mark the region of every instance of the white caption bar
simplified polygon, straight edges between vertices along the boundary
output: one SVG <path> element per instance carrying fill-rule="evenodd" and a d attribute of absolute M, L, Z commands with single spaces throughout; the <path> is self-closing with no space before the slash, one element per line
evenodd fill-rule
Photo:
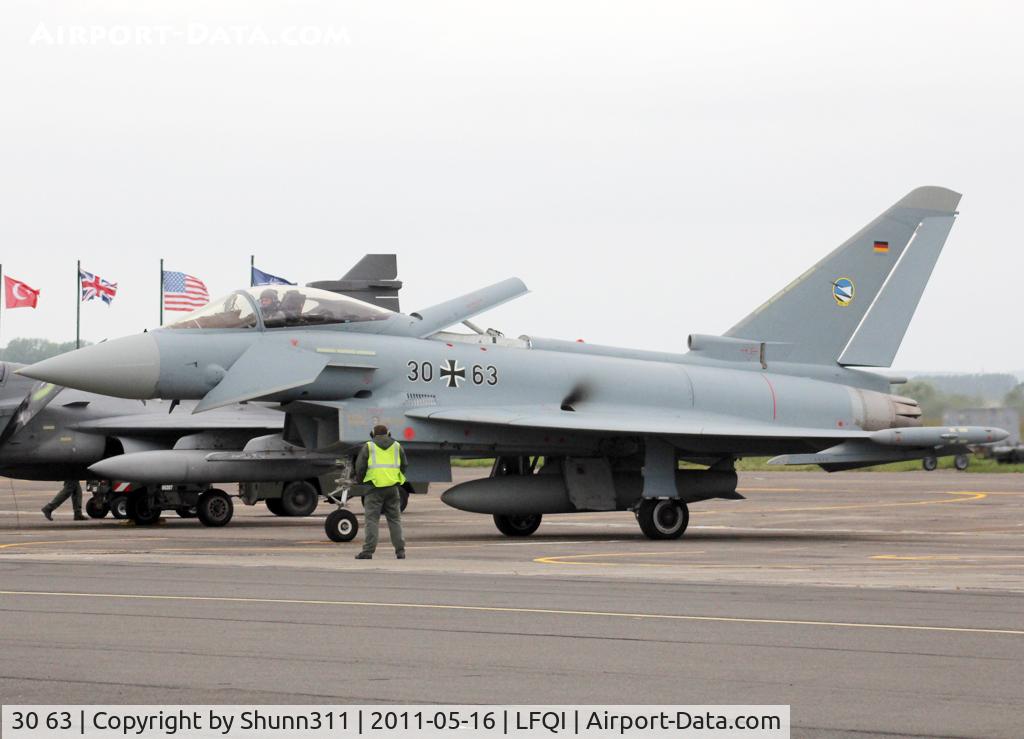
<path fill-rule="evenodd" d="M 2 736 L 6 738 L 67 737 L 107 738 L 114 737 L 176 737 L 180 739 L 283 737 L 309 739 L 368 736 L 386 739 L 401 737 L 582 737 L 749 737 L 790 737 L 790 707 L 777 705 L 531 706 L 419 705 L 387 706 L 255 706 L 147 705 L 143 706 L 7 705 L 2 707 Z"/>

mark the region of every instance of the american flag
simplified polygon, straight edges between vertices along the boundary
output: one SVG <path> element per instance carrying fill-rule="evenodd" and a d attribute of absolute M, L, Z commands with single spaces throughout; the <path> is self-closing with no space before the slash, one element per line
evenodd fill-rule
<path fill-rule="evenodd" d="M 196 277 L 181 272 L 163 271 L 163 305 L 165 311 L 189 311 L 206 305 L 209 301 L 209 294 L 204 283 Z"/>
<path fill-rule="evenodd" d="M 99 298 L 109 306 L 116 295 L 117 289 L 117 283 L 112 283 L 105 280 L 94 274 L 79 268 L 79 276 L 82 302 L 86 302 Z"/>

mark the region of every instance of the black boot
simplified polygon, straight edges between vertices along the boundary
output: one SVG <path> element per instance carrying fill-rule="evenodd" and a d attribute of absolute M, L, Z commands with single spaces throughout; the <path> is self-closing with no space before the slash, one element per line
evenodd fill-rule
<path fill-rule="evenodd" d="M 52 510 L 48 506 L 44 506 L 41 510 L 46 519 L 52 521 Z"/>

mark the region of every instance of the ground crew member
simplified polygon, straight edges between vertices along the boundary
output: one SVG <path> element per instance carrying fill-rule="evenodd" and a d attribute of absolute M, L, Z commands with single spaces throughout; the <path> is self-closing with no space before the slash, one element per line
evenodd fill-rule
<path fill-rule="evenodd" d="M 382 509 L 387 520 L 392 544 L 398 559 L 405 559 L 405 545 L 401 524 L 400 486 L 405 482 L 406 456 L 401 446 L 390 437 L 386 425 L 376 425 L 373 430 L 371 440 L 364 445 L 356 459 L 356 479 L 372 485 L 372 489 L 363 496 L 365 535 L 363 548 L 355 559 L 371 559 L 378 542 L 379 519 Z"/>
<path fill-rule="evenodd" d="M 82 512 L 82 489 L 78 480 L 65 480 L 61 489 L 53 499 L 41 509 L 43 514 L 47 519 L 52 521 L 52 512 L 66 501 L 70 496 L 74 511 L 74 520 L 78 521 L 86 520 L 86 516 Z"/>

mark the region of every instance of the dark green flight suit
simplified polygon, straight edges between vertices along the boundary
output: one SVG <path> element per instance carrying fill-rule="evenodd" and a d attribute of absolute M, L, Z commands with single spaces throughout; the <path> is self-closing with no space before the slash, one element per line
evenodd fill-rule
<path fill-rule="evenodd" d="M 72 501 L 75 520 L 85 520 L 86 518 L 82 512 L 82 502 L 83 498 L 81 485 L 78 480 L 66 480 L 57 495 L 46 505 L 41 509 L 47 519 L 51 519 L 52 512 L 66 501 L 70 497 Z"/>

